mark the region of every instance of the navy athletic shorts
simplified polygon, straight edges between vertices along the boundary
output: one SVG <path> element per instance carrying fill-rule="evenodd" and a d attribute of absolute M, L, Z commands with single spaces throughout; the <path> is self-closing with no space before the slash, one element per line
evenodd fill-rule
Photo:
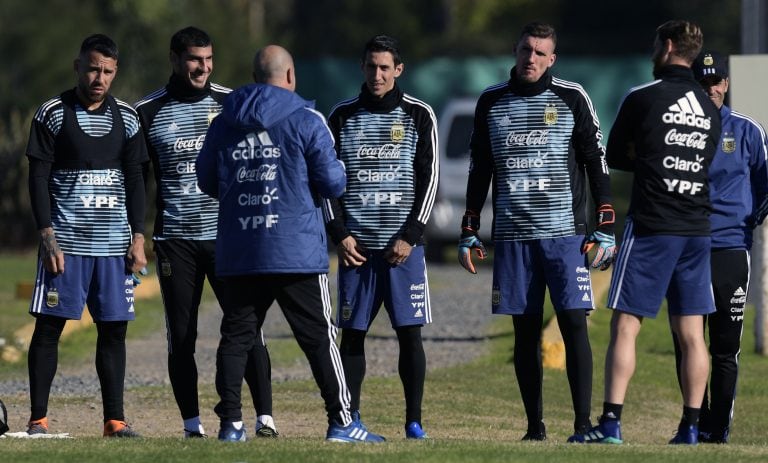
<path fill-rule="evenodd" d="M 339 328 L 353 329 L 367 331 L 377 314 L 382 303 L 389 314 L 391 325 L 395 328 L 405 326 L 424 325 L 432 322 L 426 266 L 423 246 L 415 246 L 404 264 L 392 265 L 383 258 L 384 251 L 375 251 L 367 254 L 367 260 L 361 267 L 346 267 L 340 264 L 338 272 L 338 306 L 337 319 Z"/>
<path fill-rule="evenodd" d="M 96 257 L 64 254 L 65 270 L 63 274 L 57 275 L 47 272 L 39 258 L 35 286 L 29 310 L 31 314 L 44 314 L 69 319 L 80 319 L 86 304 L 94 321 L 125 321 L 134 320 L 134 283 L 130 271 L 126 268 L 125 256 Z"/>
<path fill-rule="evenodd" d="M 571 309 L 594 309 L 593 296 L 587 258 L 581 251 L 584 234 L 558 238 L 518 241 L 498 241 L 494 243 L 494 262 L 492 300 L 492 310 L 494 314 L 504 314 L 517 315 L 542 313 L 545 297 L 545 288 L 549 289 L 551 302 L 556 311 Z"/>
<path fill-rule="evenodd" d="M 643 317 L 655 318 L 659 311 L 662 301 L 666 295 L 669 315 L 704 315 L 715 311 L 711 279 L 710 256 L 710 236 L 653 235 L 635 236 L 631 219 L 627 218 L 623 239 L 614 267 L 608 299 L 608 307 Z"/>

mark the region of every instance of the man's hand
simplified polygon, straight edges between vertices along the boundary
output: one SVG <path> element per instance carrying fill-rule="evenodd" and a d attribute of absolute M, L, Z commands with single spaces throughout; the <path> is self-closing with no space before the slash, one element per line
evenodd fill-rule
<path fill-rule="evenodd" d="M 591 264 L 591 268 L 598 268 L 602 271 L 608 269 L 615 258 L 617 253 L 617 248 L 614 235 L 601 232 L 602 231 L 595 231 L 586 238 L 582 247 L 582 253 L 587 254 L 595 245 L 599 246 Z"/>
<path fill-rule="evenodd" d="M 465 237 L 460 238 L 458 246 L 458 255 L 459 263 L 468 271 L 473 274 L 476 274 L 477 272 L 472 261 L 472 252 L 473 250 L 480 260 L 487 258 L 487 252 L 481 240 L 475 235 L 470 235 Z"/>
<path fill-rule="evenodd" d="M 582 253 L 586 254 L 597 244 L 598 248 L 594 258 L 590 266 L 593 268 L 598 268 L 603 271 L 609 268 L 611 264 L 616 258 L 617 250 L 614 233 L 615 216 L 615 212 L 611 204 L 601 204 L 596 211 L 596 220 L 597 226 L 595 231 L 591 234 L 587 236 L 582 246 Z"/>
<path fill-rule="evenodd" d="M 45 270 L 50 273 L 57 274 L 62 274 L 64 271 L 64 255 L 55 238 L 55 235 L 52 227 L 48 227 L 40 230 L 41 242 L 41 249 L 40 254 Z"/>
<path fill-rule="evenodd" d="M 347 267 L 356 267 L 360 266 L 367 261 L 366 257 L 362 254 L 366 252 L 366 250 L 363 246 L 359 245 L 354 237 L 350 235 L 342 240 L 337 247 L 337 253 L 343 265 Z"/>
<path fill-rule="evenodd" d="M 462 219 L 461 236 L 458 246 L 458 259 L 460 264 L 468 271 L 473 274 L 477 273 L 472 260 L 472 251 L 474 251 L 480 260 L 485 259 L 487 255 L 487 251 L 478 236 L 478 232 L 480 225 L 480 218 L 479 214 L 468 209 Z"/>
<path fill-rule="evenodd" d="M 404 263 L 407 259 L 412 251 L 412 246 L 407 242 L 398 238 L 392 246 L 385 251 L 383 256 L 390 264 L 397 265 Z"/>
<path fill-rule="evenodd" d="M 143 235 L 139 233 L 134 233 L 132 241 L 126 253 L 126 259 L 127 269 L 132 273 L 138 272 L 147 265 L 147 261 L 144 248 L 145 240 Z"/>

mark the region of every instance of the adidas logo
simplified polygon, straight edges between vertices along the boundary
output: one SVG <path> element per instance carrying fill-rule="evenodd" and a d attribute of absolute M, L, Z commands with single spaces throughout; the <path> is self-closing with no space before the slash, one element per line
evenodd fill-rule
<path fill-rule="evenodd" d="M 589 302 L 591 299 L 588 293 L 584 293 L 583 298 L 582 296 L 582 301 L 585 302 Z"/>
<path fill-rule="evenodd" d="M 415 312 L 414 317 L 422 317 L 424 316 L 422 311 L 423 310 L 419 309 Z"/>
<path fill-rule="evenodd" d="M 178 125 L 174 122 L 172 122 L 168 127 L 168 131 L 171 132 L 175 132 L 180 129 L 179 128 Z"/>
<path fill-rule="evenodd" d="M 738 287 L 736 291 L 735 289 L 734 296 L 742 296 L 746 295 L 746 293 L 743 289 L 742 287 Z"/>
<path fill-rule="evenodd" d="M 674 104 L 668 107 L 669 112 L 665 113 L 662 118 L 663 122 L 669 124 L 673 124 L 684 125 L 708 130 L 712 127 L 710 118 L 706 118 L 703 109 L 697 100 L 693 91 L 689 91 Z"/>

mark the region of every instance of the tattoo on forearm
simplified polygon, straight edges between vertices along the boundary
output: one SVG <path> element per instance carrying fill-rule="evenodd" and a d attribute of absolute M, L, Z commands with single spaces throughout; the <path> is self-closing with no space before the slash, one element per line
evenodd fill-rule
<path fill-rule="evenodd" d="M 48 257 L 54 257 L 58 254 L 61 253 L 61 249 L 58 244 L 53 234 L 49 234 L 43 237 L 42 242 L 44 250 L 44 254 Z"/>

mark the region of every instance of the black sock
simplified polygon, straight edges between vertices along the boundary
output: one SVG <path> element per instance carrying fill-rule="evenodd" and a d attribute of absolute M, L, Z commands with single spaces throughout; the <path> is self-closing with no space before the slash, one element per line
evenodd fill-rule
<path fill-rule="evenodd" d="M 426 361 L 421 334 L 421 325 L 401 327 L 396 329 L 399 345 L 399 357 L 398 370 L 403 386 L 406 405 L 406 424 L 415 421 L 421 425 L 421 410 L 426 370 Z"/>
<path fill-rule="evenodd" d="M 683 408 L 683 413 L 680 425 L 682 426 L 690 427 L 688 426 L 698 425 L 701 408 L 692 408 L 685 406 Z"/>
<path fill-rule="evenodd" d="M 38 420 L 47 416 L 47 408 L 51 385 L 57 369 L 58 347 L 58 342 L 67 319 L 51 316 L 41 315 L 36 318 L 35 326 L 28 353 L 28 366 L 30 386 L 31 412 L 30 421 Z"/>
<path fill-rule="evenodd" d="M 111 420 L 124 421 L 124 385 L 126 365 L 126 348 L 125 341 L 128 321 L 114 321 L 112 322 L 97 322 L 97 337 L 96 356 L 95 360 L 97 373 L 101 386 L 103 406 L 104 422 Z"/>
<path fill-rule="evenodd" d="M 586 316 L 586 310 L 580 309 L 561 310 L 557 315 L 558 324 L 564 341 L 566 356 L 566 369 L 571 393 L 574 412 L 574 430 L 578 433 L 583 433 L 591 427 L 590 416 L 592 392 L 592 378 L 593 368 L 592 353 L 588 335 Z"/>
<path fill-rule="evenodd" d="M 603 402 L 603 412 L 601 420 L 615 420 L 617 421 L 621 419 L 623 404 L 615 404 L 607 402 Z"/>
<path fill-rule="evenodd" d="M 541 335 L 543 319 L 543 314 L 532 314 L 530 315 L 514 315 L 513 320 L 515 340 L 514 349 L 514 367 L 527 418 L 529 431 L 538 431 L 542 426 L 543 411 L 542 396 L 543 370 L 541 356 Z"/>
<path fill-rule="evenodd" d="M 366 371 L 366 363 L 364 345 L 366 333 L 365 331 L 349 329 L 343 329 L 341 342 L 339 348 L 347 385 L 350 395 L 350 407 L 351 411 L 359 411 L 360 403 L 361 390 Z"/>

